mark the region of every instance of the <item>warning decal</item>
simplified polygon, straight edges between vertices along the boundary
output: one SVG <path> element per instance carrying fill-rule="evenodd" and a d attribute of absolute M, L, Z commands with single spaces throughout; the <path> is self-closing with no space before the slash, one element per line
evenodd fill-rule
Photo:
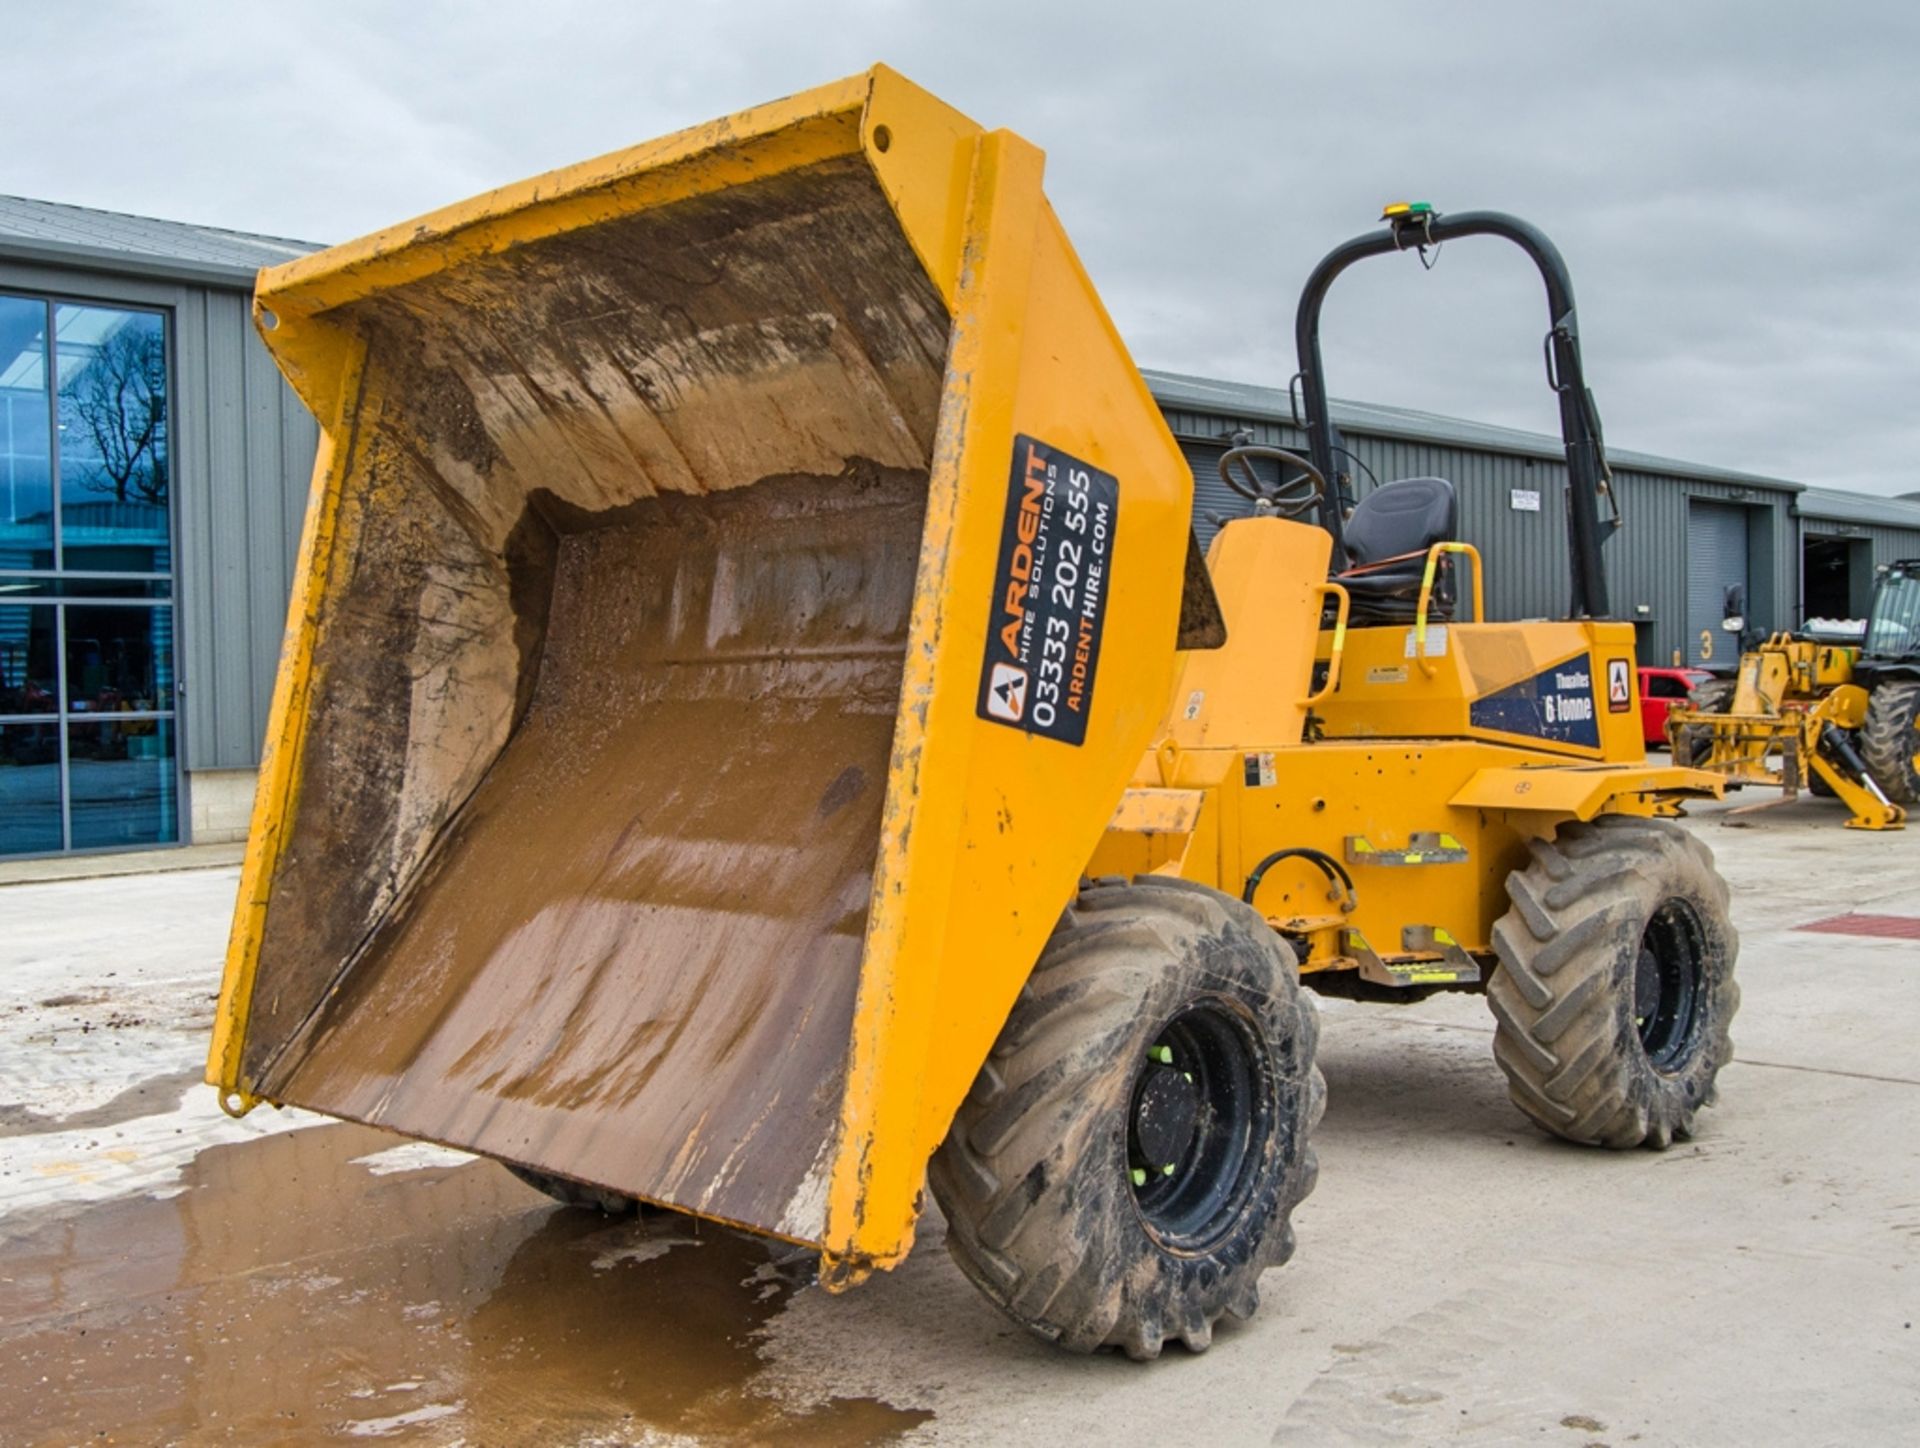
<path fill-rule="evenodd" d="M 1590 655 L 1581 655 L 1544 670 L 1529 679 L 1471 702 L 1470 723 L 1474 728 L 1547 739 L 1594 748 L 1600 746 Z"/>
<path fill-rule="evenodd" d="M 1631 707 L 1631 679 L 1628 660 L 1616 658 L 1608 661 L 1608 696 L 1610 712 L 1628 712 Z"/>
<path fill-rule="evenodd" d="M 979 717 L 1071 745 L 1083 744 L 1093 695 L 1108 593 L 1118 498 L 1118 479 L 1033 438 L 1016 436 L 977 707 Z"/>

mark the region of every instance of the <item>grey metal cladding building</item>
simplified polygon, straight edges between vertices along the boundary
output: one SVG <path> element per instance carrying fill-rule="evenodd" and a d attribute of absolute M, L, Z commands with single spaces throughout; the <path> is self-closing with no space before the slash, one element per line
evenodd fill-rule
<path fill-rule="evenodd" d="M 249 303 L 256 270 L 314 250 L 305 243 L 0 196 L 0 857 L 238 838 L 246 827 L 318 432 L 253 332 Z M 1784 628 L 1808 614 L 1861 614 L 1875 564 L 1920 554 L 1920 507 L 1619 451 L 1611 454 L 1627 527 L 1606 546 L 1616 608 L 1639 625 L 1642 662 L 1700 658 L 1703 638 L 1725 665 L 1733 648 L 1718 627 L 1735 586 L 1754 625 Z M 1379 479 L 1440 474 L 1458 485 L 1464 536 L 1485 554 L 1493 617 L 1551 616 L 1565 610 L 1568 587 L 1559 440 L 1402 409 L 1335 403 L 1348 446 Z M 1217 458 L 1237 430 L 1276 446 L 1301 446 L 1283 391 L 1152 372 L 1146 378 L 1195 470 L 1199 530 L 1246 507 L 1218 481 Z"/>
<path fill-rule="evenodd" d="M 1920 558 L 1920 502 L 1872 497 L 1841 491 L 1809 487 L 1799 494 L 1795 507 L 1800 520 L 1802 617 L 1859 617 L 1865 615 L 1871 599 L 1871 569 L 1896 559 Z"/>
<path fill-rule="evenodd" d="M 253 333 L 249 301 L 257 269 L 313 251 L 309 244 L 0 196 L 0 855 L 117 848 L 235 837 L 244 832 L 318 431 Z"/>
<path fill-rule="evenodd" d="M 1608 454 L 1624 526 L 1604 547 L 1615 612 L 1635 623 L 1642 664 L 1686 663 L 1725 667 L 1734 645 L 1720 626 L 1733 606 L 1760 630 L 1795 626 L 1809 616 L 1864 616 L 1876 567 L 1898 558 L 1920 557 L 1920 504 L 1828 490 L 1610 447 Z M 1360 464 L 1358 487 L 1409 476 L 1441 476 L 1457 486 L 1463 536 L 1484 554 L 1489 615 L 1498 618 L 1557 616 L 1567 609 L 1569 589 L 1564 498 L 1566 471 L 1561 441 L 1554 437 L 1403 409 L 1335 400 L 1333 418 Z M 1217 462 L 1237 431 L 1262 444 L 1304 451 L 1306 443 L 1283 390 L 1149 371 L 1144 375 L 1196 475 L 1195 519 L 1204 543 L 1214 530 L 1213 518 L 1241 515 L 1248 505 L 1220 481 Z"/>

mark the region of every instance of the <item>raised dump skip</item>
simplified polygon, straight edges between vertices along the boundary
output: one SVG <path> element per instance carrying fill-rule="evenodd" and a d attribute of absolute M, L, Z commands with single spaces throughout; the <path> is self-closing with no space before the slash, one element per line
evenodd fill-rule
<path fill-rule="evenodd" d="M 815 1239 L 825 1199 L 824 1151 L 840 1102 L 924 500 L 924 478 L 901 473 L 769 484 L 711 500 L 668 499 L 636 505 L 632 518 L 563 537 L 537 686 L 528 713 L 436 849 L 402 908 L 382 922 L 342 985 L 262 1074 L 269 1093 L 604 1183 L 648 1183 L 659 1200 Z"/>
<path fill-rule="evenodd" d="M 316 712 L 300 794 L 332 820 L 324 836 L 294 849 L 275 887 L 276 909 L 305 923 L 269 937 L 262 975 L 288 984 L 258 1002 L 246 1058 L 263 1094 L 611 1185 L 647 1182 L 658 1200 L 815 1239 L 823 1226 L 825 1144 L 837 1119 L 919 544 L 946 334 L 944 311 L 864 166 L 841 162 L 535 245 L 364 306 L 370 367 L 389 397 L 359 470 L 371 502 L 355 543 L 350 631 L 334 632 L 315 656 L 330 706 Z"/>
<path fill-rule="evenodd" d="M 1173 664 L 1190 477 L 1040 194 L 1038 152 L 979 128 L 884 70 L 505 191 L 266 275 L 257 302 L 269 343 L 325 433 L 210 1070 L 230 1105 L 297 1103 L 821 1246 L 842 1280 L 905 1252 L 926 1160 L 980 1065 L 1157 720 Z M 1094 588 L 1074 593 L 1073 731 L 988 715 L 988 646 L 1006 627 L 1005 539 L 1026 547 L 1019 503 L 1067 510 L 1071 474 L 1103 474 Z"/>

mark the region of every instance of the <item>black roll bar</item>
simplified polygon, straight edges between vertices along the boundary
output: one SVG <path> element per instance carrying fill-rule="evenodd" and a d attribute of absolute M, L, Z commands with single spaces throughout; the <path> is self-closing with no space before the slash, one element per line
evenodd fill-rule
<path fill-rule="evenodd" d="M 1569 478 L 1568 523 L 1573 590 L 1569 616 L 1578 619 L 1611 616 L 1601 544 L 1619 522 L 1597 409 L 1584 380 L 1572 284 L 1562 255 L 1544 233 L 1517 217 L 1488 210 L 1443 216 L 1424 207 L 1389 207 L 1387 231 L 1366 233 L 1335 248 L 1314 268 L 1301 297 L 1296 318 L 1296 343 L 1309 454 L 1323 475 L 1338 482 L 1322 500 L 1322 523 L 1334 536 L 1337 558 L 1345 559 L 1342 509 L 1352 503 L 1347 476 L 1336 471 L 1335 456 L 1344 446 L 1329 414 L 1319 332 L 1323 302 L 1332 282 L 1355 262 L 1367 257 L 1435 246 L 1447 240 L 1474 235 L 1504 236 L 1528 254 L 1546 286 L 1550 325 L 1545 344 L 1549 384 L 1557 394 Z M 1599 515 L 1602 496 L 1610 503 L 1610 518 Z"/>

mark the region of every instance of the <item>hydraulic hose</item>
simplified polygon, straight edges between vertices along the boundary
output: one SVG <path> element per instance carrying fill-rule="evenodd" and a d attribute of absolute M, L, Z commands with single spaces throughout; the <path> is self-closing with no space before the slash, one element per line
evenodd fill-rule
<path fill-rule="evenodd" d="M 1302 858 L 1315 865 L 1331 883 L 1339 885 L 1345 893 L 1340 909 L 1350 914 L 1357 908 L 1357 892 L 1351 877 L 1340 861 L 1322 851 L 1308 847 L 1296 847 L 1274 851 L 1263 858 L 1248 877 L 1242 893 L 1243 902 L 1251 905 L 1263 877 L 1273 865 L 1289 858 Z"/>

